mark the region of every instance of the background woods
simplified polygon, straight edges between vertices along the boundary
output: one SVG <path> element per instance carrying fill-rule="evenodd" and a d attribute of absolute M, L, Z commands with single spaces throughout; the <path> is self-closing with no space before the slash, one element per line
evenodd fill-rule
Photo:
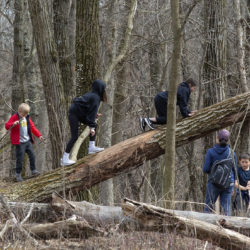
<path fill-rule="evenodd" d="M 104 80 L 107 84 L 108 103 L 102 105 L 100 111 L 103 116 L 99 119 L 98 144 L 105 147 L 111 146 L 141 133 L 138 120 L 140 116 L 149 116 L 156 115 L 152 100 L 157 92 L 168 89 L 174 83 L 171 89 L 175 91 L 177 83 L 191 77 L 199 82 L 197 90 L 191 97 L 192 110 L 200 109 L 248 91 L 249 86 L 249 1 L 213 0 L 209 1 L 181 0 L 178 7 L 170 4 L 177 1 L 163 0 L 152 1 L 144 0 L 95 0 L 91 1 L 81 0 L 56 0 L 52 1 L 32 0 L 0 0 L 0 82 L 0 139 L 6 134 L 4 124 L 22 101 L 31 105 L 31 117 L 46 139 L 45 143 L 35 142 L 35 151 L 38 170 L 43 173 L 59 167 L 60 158 L 70 135 L 67 117 L 68 108 L 73 98 L 89 91 L 92 81 L 97 78 Z M 205 137 L 179 147 L 175 151 L 175 147 L 166 147 L 165 162 L 172 160 L 167 166 L 171 166 L 175 183 L 174 192 L 175 208 L 183 209 L 187 207 L 201 211 L 203 206 L 196 205 L 204 201 L 206 179 L 201 170 L 206 150 L 215 143 L 215 132 Z M 105 205 L 116 205 L 121 202 L 121 198 L 126 197 L 139 201 L 162 205 L 167 196 L 162 194 L 164 156 L 160 156 L 156 159 L 146 161 L 137 169 L 110 179 L 89 191 L 88 196 L 89 201 Z M 235 148 L 237 154 L 249 151 L 250 140 L 249 123 L 245 120 L 228 128 L 232 133 L 230 144 Z M 12 179 L 15 165 L 15 155 L 9 141 L 9 134 L 0 143 L 0 175 L 7 180 Z M 79 192 L 77 196 L 70 198 L 81 201 L 85 195 Z M 77 157 L 84 156 L 84 146 Z M 178 107 L 175 115 L 179 118 Z M 28 161 L 24 163 L 28 170 Z M 196 202 L 195 208 L 190 202 Z"/>

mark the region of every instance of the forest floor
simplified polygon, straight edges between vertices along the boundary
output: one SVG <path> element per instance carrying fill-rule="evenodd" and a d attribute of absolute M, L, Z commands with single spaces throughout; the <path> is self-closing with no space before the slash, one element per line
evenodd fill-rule
<path fill-rule="evenodd" d="M 151 232 L 139 232 L 119 233 L 117 232 L 111 235 L 103 237 L 93 237 L 86 239 L 64 239 L 40 241 L 41 245 L 36 249 L 64 250 L 68 249 L 73 250 L 81 250 L 79 249 L 94 250 L 98 249 L 107 250 L 117 250 L 115 249 L 124 250 L 162 250 L 160 249 L 167 250 L 196 250 L 200 249 L 213 250 L 220 250 L 221 248 L 216 247 L 207 242 L 191 238 L 181 237 L 174 234 Z M 28 242 L 20 242 L 16 241 L 15 243 L 11 244 L 11 248 L 5 247 L 9 245 L 3 244 L 5 245 L 3 249 L 23 249 L 27 250 L 36 248 Z"/>

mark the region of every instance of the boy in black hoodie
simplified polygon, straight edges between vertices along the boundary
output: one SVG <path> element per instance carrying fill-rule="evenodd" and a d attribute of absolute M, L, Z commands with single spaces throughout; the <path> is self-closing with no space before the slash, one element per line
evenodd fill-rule
<path fill-rule="evenodd" d="M 154 99 L 154 102 L 157 114 L 157 117 L 151 118 L 140 118 L 140 126 L 143 132 L 144 131 L 147 124 L 149 128 L 150 129 L 154 129 L 154 124 L 166 124 L 167 118 L 167 111 L 168 95 L 168 91 L 164 91 L 157 94 Z M 196 89 L 196 82 L 191 78 L 184 82 L 180 83 L 178 87 L 177 94 L 177 105 L 179 106 L 180 110 L 181 113 L 184 118 L 187 117 L 194 115 L 195 111 L 190 111 L 188 107 L 188 103 L 191 92 L 195 91 Z"/>
<path fill-rule="evenodd" d="M 69 109 L 69 121 L 71 132 L 71 138 L 66 147 L 66 150 L 61 161 L 61 165 L 65 166 L 67 165 L 71 165 L 75 163 L 75 161 L 69 159 L 69 154 L 74 144 L 78 138 L 78 132 L 79 122 L 89 126 L 90 132 L 88 153 L 91 154 L 99 152 L 104 150 L 104 148 L 100 148 L 95 146 L 95 141 L 97 125 L 95 121 L 96 117 L 100 114 L 97 114 L 99 106 L 101 101 L 107 101 L 107 97 L 105 91 L 106 85 L 103 81 L 99 80 L 94 80 L 92 87 L 92 91 L 85 94 L 83 96 L 74 98 L 73 102 Z"/>

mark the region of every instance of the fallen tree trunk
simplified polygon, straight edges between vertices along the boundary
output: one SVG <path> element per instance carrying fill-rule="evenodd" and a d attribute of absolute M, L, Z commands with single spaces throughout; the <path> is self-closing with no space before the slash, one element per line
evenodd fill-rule
<path fill-rule="evenodd" d="M 57 194 L 53 192 L 52 196 L 52 200 L 51 204 L 53 209 L 55 210 L 57 214 L 64 214 L 65 216 L 69 216 L 76 215 L 81 217 L 85 219 L 89 224 L 97 226 L 101 226 L 109 224 L 118 224 L 125 223 L 131 221 L 128 217 L 124 216 L 121 207 L 109 206 L 102 206 L 93 204 L 85 201 L 79 202 L 74 202 L 66 200 L 62 198 Z"/>
<path fill-rule="evenodd" d="M 105 206 L 97 205 L 85 201 L 77 202 L 66 200 L 53 192 L 51 204 L 43 203 L 8 202 L 9 206 L 15 215 L 18 221 L 22 221 L 27 215 L 29 213 L 29 223 L 53 222 L 57 221 L 61 218 L 67 219 L 74 215 L 81 217 L 87 221 L 90 225 L 97 226 L 117 224 L 122 224 L 126 226 L 126 224 L 132 222 L 129 217 L 125 216 L 120 206 Z M 221 224 L 222 226 L 244 234 L 248 236 L 250 235 L 250 218 L 243 217 L 227 216 L 203 213 L 191 211 L 171 210 L 166 209 L 167 212 L 173 215 L 181 216 L 186 218 L 199 220 L 216 225 Z M 0 207 L 0 218 L 6 217 L 6 215 Z M 159 209 L 161 212 L 161 208 L 155 207 L 155 209 Z"/>
<path fill-rule="evenodd" d="M 143 203 L 136 202 L 125 198 L 122 207 L 125 214 L 133 218 L 138 220 L 138 222 L 146 226 L 151 230 L 165 231 L 166 230 L 173 231 L 184 235 L 190 237 L 195 237 L 201 240 L 205 240 L 209 241 L 213 244 L 226 249 L 250 249 L 250 238 L 246 236 L 228 229 L 198 220 L 194 219 L 191 219 L 170 213 L 165 209 L 153 206 Z"/>
<path fill-rule="evenodd" d="M 94 185 L 127 171 L 134 169 L 142 165 L 145 160 L 153 159 L 164 153 L 165 135 L 165 126 L 156 129 L 129 139 L 115 145 L 97 154 L 88 156 L 78 161 L 75 165 L 61 168 L 55 170 L 24 182 L 14 184 L 8 187 L 4 187 L 0 188 L 0 193 L 4 194 L 9 200 L 14 201 L 40 202 L 50 200 L 53 192 L 77 191 L 88 189 Z M 248 108 L 248 103 L 250 99 L 250 92 L 234 97 L 206 108 L 199 111 L 192 117 L 184 119 L 177 123 L 176 132 L 176 145 L 179 146 L 204 136 L 219 129 L 229 126 L 244 119 L 250 119 L 250 111 Z"/>
<path fill-rule="evenodd" d="M 29 233 L 30 237 L 34 237 L 38 239 L 42 239 L 61 238 L 62 236 L 66 238 L 86 238 L 94 236 L 102 236 L 104 235 L 104 231 L 92 227 L 83 219 L 76 220 L 76 217 L 74 217 L 69 219 L 52 223 L 34 224 L 25 224 L 21 226 Z M 10 238 L 15 226 L 14 225 L 10 225 L 7 232 L 5 232 L 5 236 L 6 235 L 10 234 Z M 1 232 L 4 226 L 2 224 L 0 227 Z"/>

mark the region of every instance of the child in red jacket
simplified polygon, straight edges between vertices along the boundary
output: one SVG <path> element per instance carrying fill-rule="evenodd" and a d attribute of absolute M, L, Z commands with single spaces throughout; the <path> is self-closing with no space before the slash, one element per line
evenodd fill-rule
<path fill-rule="evenodd" d="M 7 130 L 11 129 L 10 138 L 11 136 L 11 143 L 16 146 L 16 181 L 23 181 L 22 176 L 21 178 L 22 165 L 24 158 L 25 153 L 27 153 L 29 158 L 30 163 L 30 167 L 32 175 L 37 175 L 40 173 L 36 170 L 35 161 L 35 157 L 32 145 L 34 142 L 32 135 L 33 133 L 37 137 L 43 142 L 44 139 L 30 118 L 29 114 L 30 110 L 30 106 L 25 103 L 21 103 L 18 108 L 18 112 L 11 116 L 10 120 L 4 125 Z"/>

